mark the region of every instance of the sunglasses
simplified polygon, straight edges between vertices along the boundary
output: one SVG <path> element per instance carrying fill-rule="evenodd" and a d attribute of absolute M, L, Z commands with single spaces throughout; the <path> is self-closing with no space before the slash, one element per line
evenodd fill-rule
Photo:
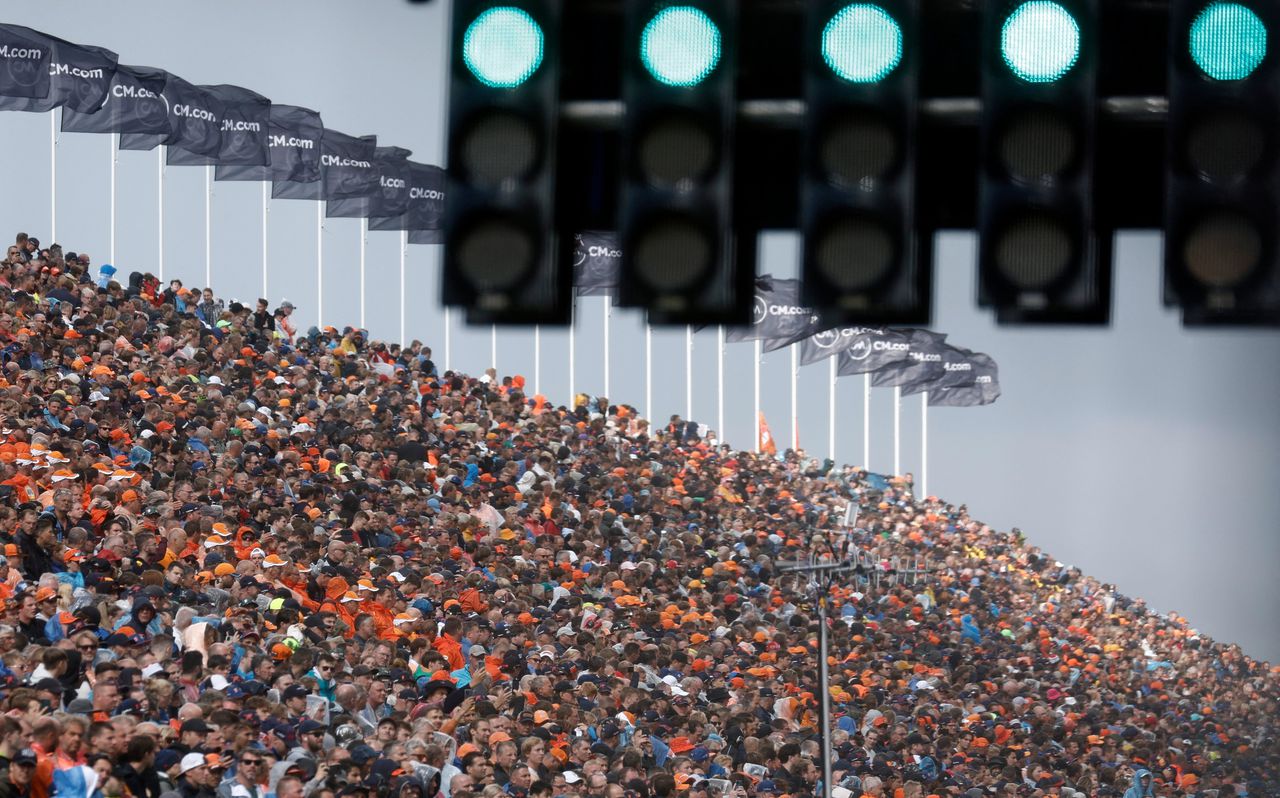
<path fill-rule="evenodd" d="M 248 766 L 251 765 L 255 766 L 261 764 L 263 760 L 257 759 L 243 759 L 239 761 L 242 763 L 240 764 Z"/>

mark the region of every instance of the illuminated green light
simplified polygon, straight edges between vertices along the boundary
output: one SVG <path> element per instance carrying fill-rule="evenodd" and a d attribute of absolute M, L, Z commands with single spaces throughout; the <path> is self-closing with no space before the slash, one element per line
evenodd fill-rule
<path fill-rule="evenodd" d="M 855 83 L 872 83 L 884 79 L 895 69 L 901 60 L 903 51 L 902 29 L 895 19 L 879 6 L 857 2 L 844 7 L 829 20 L 822 33 L 822 55 L 827 66 L 840 78 Z"/>
<path fill-rule="evenodd" d="M 466 29 L 463 41 L 463 59 L 467 67 L 480 82 L 493 88 L 512 88 L 520 86 L 534 74 L 542 62 L 544 50 L 544 34 L 538 23 L 524 10 L 507 6 L 491 7 L 478 16 Z"/>
<path fill-rule="evenodd" d="M 1265 57 L 1267 50 L 1267 31 L 1265 25 L 1255 12 L 1240 4 L 1229 2 L 1214 2 L 1205 7 L 1192 23 L 1190 31 L 1190 54 L 1198 66 L 1211 79 L 1223 81 L 1244 79 L 1254 71 Z"/>
<path fill-rule="evenodd" d="M 1005 20 L 1001 33 L 1001 54 L 1006 64 L 1017 77 L 1029 83 L 1051 83 L 1063 77 L 1076 63 L 1080 54 L 1081 31 L 1078 22 L 1063 6 L 1050 0 L 1029 0 L 1016 8 Z"/>
<path fill-rule="evenodd" d="M 667 85 L 677 87 L 693 87 L 706 79 L 716 67 L 721 57 L 721 33 L 717 25 L 702 10 L 689 6 L 671 6 L 661 10 L 646 24 L 642 32 L 640 46 L 642 63 L 654 78 Z"/>

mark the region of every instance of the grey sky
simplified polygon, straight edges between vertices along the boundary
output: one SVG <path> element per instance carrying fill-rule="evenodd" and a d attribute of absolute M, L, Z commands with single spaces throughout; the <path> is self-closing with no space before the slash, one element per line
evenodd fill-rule
<path fill-rule="evenodd" d="M 1001 527 L 1017 526 L 1042 548 L 1162 610 L 1178 610 L 1203 631 L 1275 662 L 1280 656 L 1280 422 L 1280 332 L 1181 329 L 1176 313 L 1159 305 L 1160 238 L 1142 232 L 1122 235 L 1116 250 L 1116 308 L 1110 329 L 1002 328 L 974 304 L 974 237 L 966 233 L 943 234 L 937 251 L 935 327 L 960 345 L 992 354 L 1000 365 L 1004 396 L 990 408 L 930 410 L 929 489 Z M 440 164 L 443 153 L 447 2 L 416 6 L 397 0 L 223 0 L 135 0 L 123 4 L 76 0 L 9 0 L 3 20 L 118 51 L 123 63 L 163 67 L 194 83 L 230 83 L 321 112 L 327 127 L 413 149 L 415 160 Z M 102 262 L 108 257 L 109 136 L 60 135 L 57 164 L 57 240 Z M 7 191 L 0 194 L 0 220 L 48 241 L 50 217 L 48 115 L 0 114 Z M 251 299 L 262 293 L 260 184 L 216 183 L 212 211 L 214 286 L 222 296 Z M 316 322 L 316 215 L 314 203 L 275 200 L 269 207 L 269 298 L 294 300 L 304 326 Z M 117 265 L 124 271 L 157 268 L 156 153 L 124 152 L 118 163 Z M 196 286 L 205 283 L 204 168 L 171 167 L 165 177 L 165 274 Z M 326 220 L 324 238 L 324 322 L 342 325 L 359 322 L 359 221 Z M 372 233 L 367 250 L 366 324 L 376 338 L 399 337 L 399 234 Z M 438 252 L 432 247 L 409 247 L 406 278 L 407 334 L 429 342 L 444 361 L 444 326 L 438 299 Z M 614 310 L 611 325 L 611 394 L 638 407 L 644 404 L 643 326 L 637 312 Z M 685 412 L 684 330 L 654 332 L 654 418 Z M 753 444 L 751 345 L 737 344 L 726 353 L 726 439 L 743 448 Z M 603 300 L 592 297 L 579 303 L 576 388 L 603 392 Z M 800 442 L 817 456 L 826 456 L 828 370 L 823 363 L 800 370 Z M 789 355 L 784 350 L 765 355 L 762 407 L 779 442 L 790 444 Z M 862 382 L 848 377 L 838 385 L 837 457 L 843 462 L 862 460 Z M 715 335 L 695 336 L 693 417 L 716 424 Z M 544 330 L 539 387 L 557 402 L 568 399 L 568 335 Z M 475 372 L 491 364 L 489 330 L 456 326 L 451 335 L 452 366 Z M 873 400 L 871 468 L 887 472 L 892 466 L 891 393 L 876 388 Z M 499 335 L 498 368 L 534 378 L 533 332 L 505 331 Z M 902 403 L 902 468 L 920 471 L 920 398 Z M 792 277 L 796 268 L 793 236 L 767 236 L 759 270 Z"/>

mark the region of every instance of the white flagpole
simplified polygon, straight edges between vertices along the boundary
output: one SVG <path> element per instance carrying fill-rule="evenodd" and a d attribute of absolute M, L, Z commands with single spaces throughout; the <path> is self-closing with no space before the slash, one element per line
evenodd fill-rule
<path fill-rule="evenodd" d="M 541 349 L 541 336 L 540 325 L 535 324 L 534 329 L 534 391 L 535 395 L 540 395 Z"/>
<path fill-rule="evenodd" d="M 406 331 L 406 265 L 408 242 L 408 231 L 401 231 L 400 264 L 400 342 L 402 347 L 407 344 Z"/>
<path fill-rule="evenodd" d="M 893 397 L 894 405 L 893 412 L 893 430 L 894 434 L 893 451 L 893 475 L 897 476 L 901 475 L 900 464 L 900 428 L 901 406 L 901 392 L 900 387 L 895 386 L 893 390 Z"/>
<path fill-rule="evenodd" d="M 446 371 L 451 370 L 451 308 L 447 304 L 444 309 L 444 362 Z"/>
<path fill-rule="evenodd" d="M 576 397 L 575 386 L 576 352 L 576 337 L 575 333 L 576 323 L 576 295 L 573 300 L 569 330 L 569 371 L 568 375 L 569 401 L 571 412 L 575 407 L 575 401 Z"/>
<path fill-rule="evenodd" d="M 604 397 L 610 397 L 610 332 L 611 296 L 604 296 L 603 336 L 604 358 L 604 369 L 603 373 L 604 383 Z"/>
<path fill-rule="evenodd" d="M 652 395 L 652 328 L 645 319 L 645 411 L 651 422 L 656 424 Z"/>
<path fill-rule="evenodd" d="M 829 416 L 828 449 L 830 458 L 835 464 L 836 460 L 836 418 L 837 384 L 838 375 L 837 370 L 837 357 L 828 357 L 829 367 L 829 388 L 828 392 L 829 404 Z"/>
<path fill-rule="evenodd" d="M 262 287 L 262 297 L 270 299 L 268 291 L 268 239 L 269 185 L 267 181 L 261 182 L 262 202 Z"/>
<path fill-rule="evenodd" d="M 790 390 L 791 410 L 792 450 L 799 450 L 798 419 L 798 344 L 790 345 Z"/>
<path fill-rule="evenodd" d="M 927 497 L 928 441 L 928 391 L 921 393 L 921 471 L 919 497 Z"/>
<path fill-rule="evenodd" d="M 317 280 L 317 327 L 323 327 L 323 254 L 324 202 L 317 202 Z"/>
<path fill-rule="evenodd" d="M 496 375 L 498 369 L 497 352 L 497 329 L 496 324 L 491 324 L 491 367 L 494 368 Z"/>
<path fill-rule="evenodd" d="M 717 329 L 717 423 L 716 430 L 718 443 L 724 443 L 724 372 L 725 340 L 724 325 L 719 325 Z"/>
<path fill-rule="evenodd" d="M 693 347 L 693 330 L 692 325 L 686 325 L 686 351 L 685 355 L 686 363 L 686 394 L 685 421 L 691 421 L 693 414 L 693 369 L 692 365 Z"/>
<path fill-rule="evenodd" d="M 359 266 L 360 288 L 360 327 L 366 330 L 366 261 L 367 239 L 367 219 L 362 217 L 360 229 L 360 251 Z"/>
<path fill-rule="evenodd" d="M 116 191 L 119 134 L 111 134 L 108 138 L 111 151 L 110 168 L 110 224 L 109 247 L 109 263 L 114 265 L 116 261 Z"/>
<path fill-rule="evenodd" d="M 56 191 L 57 169 L 57 147 L 58 141 L 57 137 L 56 108 L 49 111 L 50 127 L 50 139 L 51 143 L 50 152 L 51 180 L 51 217 L 49 239 L 50 245 L 57 243 L 56 232 Z"/>
<path fill-rule="evenodd" d="M 213 191 L 212 179 L 214 166 L 206 164 L 205 177 L 205 257 L 206 275 L 205 286 L 212 286 L 211 261 L 211 207 Z"/>
<path fill-rule="evenodd" d="M 761 450 L 760 445 L 759 422 L 761 407 L 761 374 L 762 342 L 758 339 L 753 342 L 754 364 L 753 399 L 754 401 L 752 422 L 753 437 L 755 441 L 754 450 L 759 454 Z"/>
<path fill-rule="evenodd" d="M 167 146 L 160 144 L 157 148 L 158 162 L 158 225 L 157 229 L 158 243 L 158 275 L 161 283 L 164 283 L 164 184 L 165 166 Z"/>
<path fill-rule="evenodd" d="M 864 386 L 863 439 L 863 468 L 870 472 L 870 411 L 871 389 L 871 375 L 868 373 L 864 375 Z"/>

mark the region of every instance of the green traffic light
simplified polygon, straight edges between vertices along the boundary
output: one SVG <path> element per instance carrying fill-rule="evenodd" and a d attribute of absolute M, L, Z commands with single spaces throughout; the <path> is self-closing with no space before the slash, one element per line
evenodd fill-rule
<path fill-rule="evenodd" d="M 821 46 L 825 63 L 839 77 L 852 83 L 874 83 L 887 77 L 901 61 L 903 50 L 902 30 L 898 22 L 881 7 L 872 4 L 856 3 L 845 6 L 830 19 L 823 30 Z"/>
<path fill-rule="evenodd" d="M 1059 80 L 1074 66 L 1080 55 L 1081 30 L 1078 22 L 1063 6 L 1050 0 L 1030 0 L 1018 6 L 1006 19 L 1001 30 L 1001 54 L 1007 66 L 1020 79 L 1030 83 L 1049 83 Z"/>
<path fill-rule="evenodd" d="M 693 87 L 705 80 L 717 66 L 721 56 L 721 33 L 718 27 L 706 13 L 692 6 L 670 6 L 659 11 L 643 28 L 640 44 L 641 60 L 647 71 L 660 82 L 673 87 Z"/>
<path fill-rule="evenodd" d="M 1191 25 L 1189 46 L 1192 59 L 1209 78 L 1220 81 L 1239 80 L 1248 77 L 1260 64 L 1267 52 L 1267 31 L 1265 25 L 1255 12 L 1241 4 L 1230 2 L 1212 2 L 1200 12 Z"/>
<path fill-rule="evenodd" d="M 463 46 L 464 63 L 476 78 L 485 85 L 495 88 L 515 88 L 527 81 L 536 71 L 542 62 L 544 50 L 544 34 L 538 23 L 523 9 L 507 6 L 498 6 L 487 9 L 473 20 L 464 33 Z"/>

